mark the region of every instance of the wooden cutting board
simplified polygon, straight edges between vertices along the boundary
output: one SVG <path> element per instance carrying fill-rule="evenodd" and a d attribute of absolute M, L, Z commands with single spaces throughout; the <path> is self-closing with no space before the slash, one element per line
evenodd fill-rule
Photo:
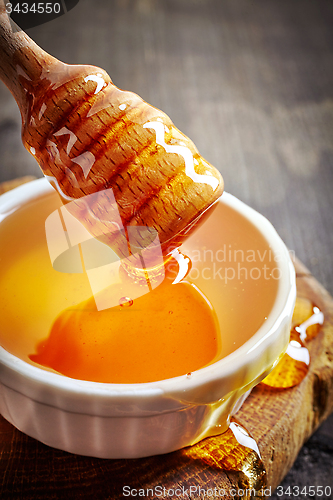
<path fill-rule="evenodd" d="M 262 458 L 260 463 L 255 452 L 248 449 L 244 456 L 242 471 L 230 470 L 224 451 L 231 439 L 225 435 L 209 438 L 192 447 L 165 455 L 141 459 L 121 460 L 106 460 L 74 455 L 51 448 L 23 434 L 0 416 L 0 499 L 64 499 L 93 498 L 114 500 L 143 495 L 150 498 L 173 498 L 184 500 L 192 493 L 194 499 L 213 492 L 214 498 L 237 499 L 236 490 L 266 484 L 267 492 L 274 490 L 291 467 L 302 445 L 333 410 L 333 299 L 302 264 L 295 260 L 298 296 L 310 298 L 323 312 L 326 320 L 318 336 L 308 344 L 311 358 L 310 371 L 300 385 L 288 390 L 271 390 L 262 385 L 256 386 L 237 415 L 237 421 L 247 429 L 257 442 Z M 32 178 L 0 183 L 0 194 Z"/>

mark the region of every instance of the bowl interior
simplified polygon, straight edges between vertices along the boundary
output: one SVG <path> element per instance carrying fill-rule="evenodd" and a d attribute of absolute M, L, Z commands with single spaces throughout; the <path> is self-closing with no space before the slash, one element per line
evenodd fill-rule
<path fill-rule="evenodd" d="M 264 218 L 225 192 L 212 215 L 183 243 L 182 252 L 192 260 L 192 268 L 186 279 L 192 282 L 208 298 L 216 313 L 219 323 L 221 339 L 220 348 L 213 364 L 197 371 L 207 375 L 213 373 L 217 364 L 222 370 L 224 361 L 242 363 L 245 355 L 276 329 L 276 323 L 289 314 L 294 300 L 292 267 L 287 251 L 273 228 Z M 47 337 L 56 316 L 64 309 L 90 297 L 92 293 L 89 281 L 84 273 L 59 273 L 53 269 L 50 261 L 45 234 L 45 219 L 62 205 L 58 196 L 43 178 L 2 197 L 0 207 L 2 218 L 0 225 L 0 238 L 7 243 L 0 248 L 2 264 L 0 272 L 0 312 L 2 319 L 0 343 L 6 352 L 23 362 L 21 368 L 26 369 L 25 365 L 30 363 L 29 373 L 46 372 L 30 360 L 29 355 L 35 352 L 36 344 Z"/>

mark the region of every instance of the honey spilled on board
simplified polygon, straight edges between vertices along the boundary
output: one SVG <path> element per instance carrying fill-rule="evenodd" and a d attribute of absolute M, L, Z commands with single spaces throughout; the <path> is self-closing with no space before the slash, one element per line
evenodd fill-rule
<path fill-rule="evenodd" d="M 181 451 L 182 455 L 190 458 L 193 460 L 197 460 L 214 469 L 242 473 L 237 476 L 237 486 L 234 491 L 239 491 L 240 498 L 248 499 L 263 496 L 267 482 L 267 475 L 257 443 L 243 425 L 232 417 L 228 430 L 222 434 L 201 441 L 193 446 L 186 448 Z"/>
<path fill-rule="evenodd" d="M 292 327 L 290 337 L 290 341 L 287 350 L 273 370 L 261 383 L 265 385 L 277 389 L 284 389 L 296 386 L 303 380 L 309 371 L 310 359 L 310 355 L 306 343 L 316 337 L 324 320 L 323 314 L 318 307 L 313 305 L 309 299 L 301 297 L 297 297 L 292 322 Z"/>
<path fill-rule="evenodd" d="M 233 484 L 234 490 L 238 492 L 241 498 L 247 499 L 259 497 L 265 497 L 270 494 L 270 488 L 266 488 L 267 484 L 267 475 L 258 445 L 246 428 L 233 417 L 227 431 L 222 434 L 203 440 L 191 447 L 182 450 L 182 454 L 192 459 L 196 459 L 213 468 L 233 472 L 242 473 L 235 477 L 237 484 Z M 299 384 L 308 373 L 310 361 L 309 352 L 305 344 L 315 338 L 319 332 L 324 320 L 323 312 L 307 298 L 303 297 L 297 297 L 292 322 L 290 341 L 287 350 L 271 373 L 261 383 L 273 389 L 287 389 Z"/>

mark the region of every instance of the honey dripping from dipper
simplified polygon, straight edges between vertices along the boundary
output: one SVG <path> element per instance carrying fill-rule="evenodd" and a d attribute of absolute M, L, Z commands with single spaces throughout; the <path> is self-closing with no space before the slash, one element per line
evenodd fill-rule
<path fill-rule="evenodd" d="M 18 43 L 9 33 L 11 29 L 8 24 L 7 34 L 15 50 L 7 53 L 3 65 L 6 71 L 2 71 L 1 76 L 16 98 L 22 115 L 24 144 L 37 160 L 44 174 L 58 192 L 63 202 L 71 205 L 71 215 L 79 220 L 92 236 L 107 244 L 121 259 L 128 255 L 129 237 L 123 238 L 129 227 L 151 228 L 158 236 L 163 259 L 167 258 L 169 247 L 178 248 L 204 214 L 208 214 L 223 191 L 223 181 L 218 171 L 202 158 L 191 141 L 175 127 L 167 115 L 146 103 L 135 94 L 123 91 L 114 86 L 109 76 L 99 68 L 88 66 L 72 66 L 61 63 L 41 49 L 23 33 L 24 43 Z M 97 193 L 92 203 L 80 203 L 86 198 Z M 119 212 L 120 224 L 113 217 L 114 208 Z M 141 267 L 130 264 L 127 268 L 136 272 Z M 119 300 L 128 295 L 121 293 L 117 300 L 119 308 Z M 129 294 L 127 304 L 136 299 Z M 297 340 L 292 339 L 291 347 L 295 347 Z M 145 276 L 149 287 L 151 281 Z"/>
<path fill-rule="evenodd" d="M 48 339 L 40 343 L 36 353 L 29 356 L 31 360 L 68 376 L 102 382 L 145 382 L 173 377 L 192 372 L 213 362 L 220 353 L 221 333 L 214 309 L 195 284 L 185 280 L 190 265 L 189 259 L 180 252 L 179 246 L 210 214 L 223 189 L 223 182 L 219 173 L 201 158 L 192 142 L 177 130 L 166 115 L 145 103 L 137 95 L 117 89 L 104 73 L 88 68 L 84 77 L 78 69 L 68 67 L 68 81 L 61 72 L 62 82 L 51 83 L 43 98 L 34 102 L 23 135 L 27 146 L 37 159 L 45 175 L 58 192 L 65 205 L 62 215 L 62 223 L 68 235 L 76 220 L 82 226 L 72 238 L 72 243 L 80 243 L 82 261 L 87 261 L 84 257 L 86 243 L 91 237 L 107 246 L 122 261 L 115 283 L 104 279 L 108 272 L 86 269 L 93 286 L 93 298 L 78 306 L 75 311 L 64 311 L 55 321 Z M 79 88 L 82 95 L 73 108 L 55 105 L 63 95 L 70 94 L 71 86 Z M 275 292 L 273 279 L 267 296 L 272 303 Z M 35 133 L 43 127 L 46 132 L 42 137 Z M 128 300 L 118 304 L 126 296 Z M 272 305 L 267 304 L 267 313 Z"/>
<path fill-rule="evenodd" d="M 80 339 L 80 322 L 74 321 L 74 316 L 82 316 L 82 310 L 87 309 L 91 319 L 93 306 L 98 310 L 93 312 L 107 323 L 105 310 L 120 308 L 122 317 L 132 315 L 138 301 L 146 301 L 144 289 L 152 296 L 162 295 L 155 303 L 164 306 L 170 300 L 175 306 L 167 310 L 167 321 L 156 321 L 151 338 L 153 345 L 158 337 L 157 326 L 167 331 L 176 329 L 182 338 L 181 329 L 169 323 L 177 319 L 176 310 L 184 313 L 192 301 L 192 313 L 186 322 L 189 332 L 196 317 L 200 319 L 199 324 L 211 325 L 210 333 L 206 332 L 205 342 L 216 347 L 204 347 L 191 336 L 186 346 L 197 346 L 201 362 L 191 366 L 179 364 L 177 369 L 153 375 L 159 379 L 193 371 L 213 361 L 219 353 L 221 336 L 214 309 L 196 286 L 184 280 L 186 273 L 180 270 L 171 278 L 164 265 L 182 268 L 188 260 L 177 250 L 183 242 L 213 209 L 223 190 L 223 181 L 219 172 L 201 157 L 192 142 L 178 130 L 164 113 L 149 105 L 133 93 L 121 91 L 113 85 L 108 75 L 98 68 L 86 66 L 68 66 L 58 61 L 31 45 L 28 49 L 20 47 L 16 54 L 15 67 L 20 69 L 7 84 L 17 83 L 14 93 L 20 106 L 23 120 L 23 140 L 28 150 L 34 155 L 46 177 L 59 194 L 65 206 L 59 212 L 61 221 L 51 220 L 51 237 L 66 232 L 65 244 L 80 247 L 81 260 L 87 263 L 83 253 L 96 254 L 88 248 L 91 240 L 105 244 L 122 264 L 117 276 L 117 286 L 110 285 L 110 276 L 100 263 L 101 273 L 86 265 L 86 272 L 94 286 L 93 295 L 95 302 L 87 300 L 71 314 L 74 325 L 78 325 L 75 338 Z M 246 340 L 241 336 L 257 330 L 271 308 L 276 291 L 275 282 L 271 279 L 271 289 L 264 299 L 267 303 L 258 317 L 251 313 L 251 327 L 245 332 L 241 329 L 229 352 Z M 82 347 L 91 345 L 83 341 L 70 346 L 78 356 L 76 365 L 91 358 L 91 352 L 82 352 Z M 39 344 L 38 352 L 29 358 L 49 366 L 42 356 L 48 345 L 47 340 Z M 235 329 L 238 319 L 225 317 L 224 310 L 222 315 L 226 330 Z M 63 322 L 56 319 L 54 333 L 68 325 L 68 311 L 64 311 Z M 179 289 L 185 290 L 183 304 L 174 304 Z M 71 238 L 71 229 L 76 220 L 82 228 Z M 27 64 L 33 53 L 43 64 Z M 124 296 L 129 298 L 127 307 L 118 303 Z M 147 306 L 141 316 L 153 318 Z M 97 354 L 96 370 L 103 355 L 100 349 Z M 227 223 L 232 225 L 234 215 L 227 214 Z M 225 295 L 230 301 L 236 288 Z M 66 345 L 66 343 L 55 342 L 59 349 Z M 104 374 L 100 380 L 113 382 Z M 153 380 L 149 373 L 144 380 Z"/>
<path fill-rule="evenodd" d="M 163 254 L 167 254 L 170 246 L 179 247 L 193 225 L 213 206 L 223 191 L 223 181 L 219 172 L 200 156 L 192 142 L 175 127 L 167 115 L 146 103 L 136 94 L 118 89 L 102 69 L 86 66 L 71 66 L 55 61 L 48 72 L 41 70 L 36 88 L 27 78 L 23 83 L 33 97 L 27 112 L 23 133 L 23 140 L 27 149 L 35 156 L 44 174 L 60 195 L 65 204 L 101 191 L 101 196 L 96 196 L 87 204 L 72 205 L 71 211 L 86 227 L 89 232 L 115 249 L 121 259 L 127 252 L 127 244 L 115 227 L 114 210 L 118 210 L 122 227 L 141 226 L 152 228 L 157 232 Z"/>
<path fill-rule="evenodd" d="M 23 133 L 26 146 L 37 159 L 45 175 L 58 192 L 67 209 L 63 222 L 67 229 L 76 219 L 91 236 L 106 244 L 122 261 L 117 283 L 96 284 L 99 278 L 94 278 L 94 297 L 72 310 L 64 311 L 54 323 L 48 340 L 40 344 L 36 354 L 30 356 L 31 360 L 52 368 L 67 376 L 102 382 L 146 382 L 176 376 L 201 368 L 213 360 L 219 349 L 218 326 L 214 312 L 208 301 L 192 283 L 180 283 L 190 268 L 189 260 L 177 249 L 183 240 L 212 209 L 224 186 L 219 173 L 200 157 L 192 143 L 176 129 L 166 115 L 145 103 L 136 95 L 116 88 L 105 73 L 98 72 L 82 75 L 82 68 L 68 67 L 70 77 L 61 72 L 60 79 L 49 83 L 49 88 L 42 98 L 35 95 Z M 55 107 L 60 116 L 54 117 L 55 104 L 65 92 L 69 94 L 72 85 L 83 93 L 71 109 Z M 165 371 L 154 355 L 160 341 L 163 345 Z M 180 268 L 175 277 L 168 276 L 167 265 Z M 78 336 L 85 353 L 83 363 L 78 352 Z M 132 331 L 131 340 L 124 340 L 123 330 Z M 37 136 L 41 127 L 45 134 Z"/>
<path fill-rule="evenodd" d="M 183 375 L 192 370 L 196 370 L 212 362 L 219 350 L 219 339 L 218 324 L 214 310 L 207 299 L 194 284 L 187 282 L 175 282 L 174 273 L 169 273 L 166 265 L 164 280 L 154 288 L 147 286 L 142 277 L 134 279 L 121 267 L 119 275 L 120 279 L 101 291 L 100 295 L 62 312 L 55 321 L 47 339 L 39 344 L 36 354 L 29 356 L 32 361 L 51 368 L 69 377 L 99 382 L 116 383 L 144 383 Z M 98 310 L 97 305 L 109 305 L 117 301 L 118 304 Z M 171 258 L 168 265 L 176 265 Z M 122 297 L 123 290 L 130 294 Z"/>

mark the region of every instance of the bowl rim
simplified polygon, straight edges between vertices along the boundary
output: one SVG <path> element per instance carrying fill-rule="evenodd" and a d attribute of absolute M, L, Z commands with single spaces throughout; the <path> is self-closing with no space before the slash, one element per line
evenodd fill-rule
<path fill-rule="evenodd" d="M 192 373 L 190 377 L 184 375 L 153 382 L 126 384 L 102 383 L 75 379 L 51 372 L 30 364 L 10 353 L 0 346 L 0 364 L 28 380 L 36 382 L 45 387 L 59 389 L 67 394 L 100 397 L 114 397 L 118 400 L 132 400 L 144 397 L 149 399 L 161 395 L 167 395 L 171 397 L 194 390 L 199 386 L 214 382 L 219 382 L 235 375 L 246 364 L 253 363 L 277 339 L 282 323 L 286 317 L 291 316 L 296 298 L 296 286 L 295 271 L 288 250 L 272 225 L 265 217 L 229 193 L 224 192 L 217 202 L 226 204 L 233 208 L 253 224 L 266 239 L 275 256 L 280 255 L 277 265 L 281 273 L 276 298 L 268 318 L 252 337 L 230 354 L 218 361 Z M 53 188 L 46 179 L 42 178 L 30 182 L 1 195 L 0 200 L 0 223 L 6 217 L 26 203 L 55 192 Z"/>

